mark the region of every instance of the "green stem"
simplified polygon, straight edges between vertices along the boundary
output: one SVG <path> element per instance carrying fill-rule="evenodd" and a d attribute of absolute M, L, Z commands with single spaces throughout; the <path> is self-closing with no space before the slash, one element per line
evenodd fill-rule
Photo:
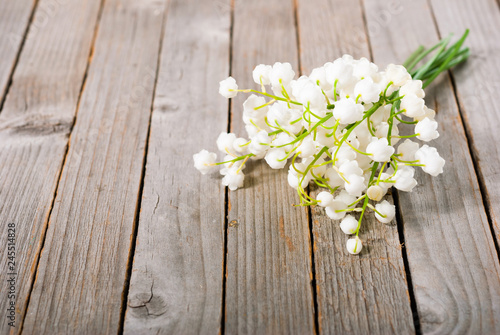
<path fill-rule="evenodd" d="M 232 163 L 245 159 L 245 158 L 255 156 L 255 155 L 250 153 L 250 154 L 245 155 L 237 157 L 234 159 L 226 161 L 214 163 L 214 165 L 220 165 L 228 163 Z"/>
<path fill-rule="evenodd" d="M 309 171 L 317 160 L 322 156 L 322 154 L 326 152 L 329 148 L 326 146 L 325 146 L 315 155 L 313 161 L 309 164 L 304 173 L 302 178 L 299 183 L 299 187 L 301 185 Z"/>
<path fill-rule="evenodd" d="M 312 126 L 310 130 L 297 137 L 297 138 L 289 143 L 277 146 L 273 146 L 271 147 L 279 148 L 294 144 L 295 143 L 301 140 L 307 136 L 311 133 L 319 126 L 323 123 L 330 119 L 333 115 L 332 113 L 328 114 L 323 118 L 318 121 L 314 126 Z"/>
<path fill-rule="evenodd" d="M 414 63 L 414 60 L 418 57 L 425 51 L 425 47 L 421 45 L 410 55 L 402 65 L 409 70 L 409 65 Z"/>
<path fill-rule="evenodd" d="M 455 56 L 459 51 L 469 32 L 468 28 L 460 39 L 455 45 L 452 52 L 440 66 L 436 72 L 428 79 L 426 81 L 423 85 L 422 88 L 424 88 L 428 86 L 441 72 L 445 71 L 446 68 L 448 64 Z"/>
<path fill-rule="evenodd" d="M 297 105 L 302 105 L 302 103 L 301 103 L 284 98 L 269 94 L 265 92 L 258 91 L 253 89 L 242 89 L 244 90 L 239 90 L 237 91 L 246 92 L 250 92 L 259 94 L 272 98 L 276 100 L 285 101 L 283 102 L 291 103 Z"/>

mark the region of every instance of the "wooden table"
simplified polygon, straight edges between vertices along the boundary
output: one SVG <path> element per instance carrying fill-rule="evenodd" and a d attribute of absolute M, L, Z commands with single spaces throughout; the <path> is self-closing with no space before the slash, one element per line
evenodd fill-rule
<path fill-rule="evenodd" d="M 500 334 L 500 270 L 498 250 L 500 206 L 500 161 L 497 146 L 500 142 L 498 96 L 500 88 L 500 10 L 496 0 L 397 0 L 393 1 L 307 0 L 198 1 L 190 0 L 0 0 L 0 251 L 2 266 L 0 277 L 0 333 L 49 334 L 148 334 L 233 333 L 474 334 Z M 359 257 L 346 254 L 344 233 L 320 209 L 291 207 L 299 198 L 288 185 L 285 171 L 275 172 L 260 162 L 252 164 L 244 188 L 230 193 L 221 184 L 217 173 L 203 177 L 193 168 L 192 155 L 203 148 L 215 150 L 215 140 L 221 131 L 245 132 L 241 118 L 243 96 L 229 102 L 218 95 L 218 82 L 231 74 L 242 87 L 252 87 L 251 72 L 256 64 L 289 61 L 301 74 L 347 53 L 359 58 L 366 55 L 382 67 L 391 62 L 400 63 L 420 44 L 429 46 L 450 32 L 461 34 L 468 27 L 472 31 L 467 41 L 472 53 L 468 63 L 441 77 L 427 91 L 426 103 L 437 110 L 441 136 L 434 144 L 447 161 L 444 174 L 434 179 L 418 171 L 419 186 L 411 193 L 393 193 L 386 198 L 398 206 L 397 220 L 386 226 L 368 216 L 360 234 L 366 245 Z M 8 269 L 8 245 L 15 228 L 15 268 Z M 8 326 L 10 301 L 15 302 L 14 327 Z M 15 297 L 8 298 L 13 276 Z"/>

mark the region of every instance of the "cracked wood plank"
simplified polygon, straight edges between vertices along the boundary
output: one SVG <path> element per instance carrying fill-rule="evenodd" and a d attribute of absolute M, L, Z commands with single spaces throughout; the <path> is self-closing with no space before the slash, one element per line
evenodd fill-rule
<path fill-rule="evenodd" d="M 40 334 L 76 333 L 83 334 L 116 333 L 121 327 L 120 322 L 123 292 L 127 278 L 127 268 L 138 202 L 156 72 L 165 3 L 161 1 L 110 0 L 105 2 L 97 34 L 91 63 L 79 106 L 78 115 L 71 137 L 67 156 L 59 183 L 53 209 L 50 216 L 46 236 L 24 325 L 24 332 Z M 64 101 L 64 94 L 52 98 Z M 67 34 L 66 44 L 72 43 Z"/>
<path fill-rule="evenodd" d="M 407 334 L 415 332 L 398 232 L 395 220 L 387 225 L 377 221 L 371 211 L 367 211 L 360 230 L 360 237 L 364 243 L 363 251 L 357 256 L 350 255 L 346 249 L 347 236 L 339 229 L 339 221 L 334 221 L 327 217 L 323 208 L 317 206 L 312 208 L 318 313 L 320 333 L 334 333 Z M 298 1 L 298 16 L 300 40 L 300 54 L 303 73 L 309 75 L 312 69 L 332 61 L 346 53 L 356 58 L 365 57 L 370 58 L 370 51 L 364 27 L 362 9 L 359 3 L 346 0 L 334 3 L 323 0 Z M 392 202 L 392 196 L 387 194 L 386 199 Z M 317 194 L 319 189 L 312 193 Z"/>
<path fill-rule="evenodd" d="M 497 128 L 500 123 L 500 110 L 497 99 L 500 88 L 500 66 L 497 55 L 500 50 L 500 15 L 499 4 L 494 0 L 485 0 L 475 1 L 468 0 L 459 2 L 453 1 L 431 1 L 438 28 L 442 37 L 450 33 L 460 34 L 467 28 L 471 29 L 465 45 L 470 46 L 471 54 L 466 64 L 452 71 L 455 82 L 456 92 L 476 163 L 477 172 L 484 191 L 485 198 L 498 244 L 500 244 L 500 153 L 498 143 L 500 143 L 500 133 Z"/>
<path fill-rule="evenodd" d="M 221 332 L 225 194 L 218 172 L 203 176 L 194 168 L 192 155 L 204 148 L 212 152 L 216 150 L 215 141 L 219 133 L 227 129 L 228 101 L 218 95 L 218 82 L 229 75 L 230 18 L 230 1 L 218 1 L 172 0 L 169 5 L 161 55 L 160 74 L 155 94 L 141 212 L 124 328 L 124 334 L 148 333 L 165 334 L 180 334 L 217 333 Z"/>
<path fill-rule="evenodd" d="M 298 201 L 297 192 L 289 186 L 287 180 L 287 170 L 273 170 L 263 161 L 250 162 L 245 170 L 246 176 L 245 187 L 229 194 L 230 205 L 228 220 L 234 223 L 228 227 L 226 318 L 225 330 L 229 333 L 314 333 L 311 256 L 307 210 L 291 206 Z M 293 2 L 288 0 L 276 1 L 235 1 L 232 64 L 232 75 L 242 88 L 258 86 L 252 81 L 252 71 L 257 64 L 273 64 L 277 61 L 291 63 L 293 68 L 298 71 L 297 47 Z M 240 94 L 232 103 L 231 131 L 241 136 L 246 136 L 242 119 L 242 103 L 249 94 Z"/>
<path fill-rule="evenodd" d="M 25 39 L 30 17 L 34 9 L 36 2 L 35 0 L 24 0 L 14 1 L 4 0 L 0 2 L 0 63 L 0 101 L 2 101 L 6 92 L 9 80 L 14 69 L 22 44 Z"/>
<path fill-rule="evenodd" d="M 30 29 L 30 36 L 26 39 L 0 119 L 0 244 L 7 246 L 7 222 L 16 223 L 16 261 L 17 265 L 16 306 L 16 326 L 14 331 L 19 331 L 19 326 L 25 313 L 27 301 L 33 280 L 44 234 L 66 151 L 69 135 L 75 115 L 93 38 L 100 5 L 100 0 L 81 2 L 68 2 L 54 9 L 49 20 L 45 20 L 47 14 L 43 11 L 51 0 L 41 0 L 32 22 L 38 22 L 36 28 Z M 6 271 L 1 271 L 0 276 L 0 292 L 7 292 Z M 0 302 L 0 317 L 5 321 L 8 299 L 2 298 Z M 0 333 L 6 333 L 9 327 L 7 322 L 0 322 Z M 6 260 L 7 248 L 0 248 L 1 259 Z M 12 6 L 22 5 L 23 1 L 8 2 Z M 13 18 L 23 21 L 21 17 L 13 14 Z M 65 46 L 64 53 L 59 49 L 61 45 Z M 2 58 L 9 55 L 2 52 Z M 3 11 L 0 16 L 7 15 Z M 0 71 L 4 71 L 3 64 Z"/>
<path fill-rule="evenodd" d="M 408 259 L 421 326 L 424 334 L 500 333 L 500 267 L 492 236 L 483 205 L 463 126 L 449 76 L 445 74 L 440 76 L 426 91 L 426 104 L 436 107 L 441 137 L 431 143 L 447 161 L 442 175 L 433 178 L 417 168 L 416 177 L 419 184 L 411 193 L 399 192 L 401 212 L 404 223 L 404 232 Z M 383 65 L 393 62 L 400 63 L 419 45 L 431 46 L 439 40 L 428 3 L 424 0 L 395 4 L 378 2 L 374 0 L 365 0 L 365 4 L 372 48 L 375 60 Z M 472 44 L 472 63 L 465 64 L 456 84 L 462 87 L 473 87 L 481 76 L 474 66 L 480 61 L 475 59 L 477 41 L 488 38 L 491 46 L 499 43 L 485 36 L 488 28 L 481 26 L 466 40 L 466 45 Z M 465 13 L 445 16 L 444 12 L 454 12 L 460 5 L 451 1 L 446 7 L 439 8 L 436 18 L 439 26 L 453 22 L 461 22 L 453 32 L 461 34 L 465 28 L 459 28 L 464 22 Z M 483 127 L 480 131 L 490 137 L 489 142 L 493 143 L 495 129 Z M 476 11 L 477 1 L 471 6 L 470 12 Z M 481 17 L 476 22 L 489 23 Z"/>

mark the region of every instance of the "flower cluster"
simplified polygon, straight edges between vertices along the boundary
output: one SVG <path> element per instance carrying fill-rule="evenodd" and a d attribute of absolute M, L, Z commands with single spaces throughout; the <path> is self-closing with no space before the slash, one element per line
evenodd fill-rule
<path fill-rule="evenodd" d="M 341 220 L 340 227 L 343 233 L 356 236 L 347 240 L 346 246 L 349 253 L 358 254 L 362 248 L 362 241 L 358 236 L 363 216 L 370 209 L 381 223 L 389 223 L 395 217 L 395 206 L 383 199 L 390 186 L 409 193 L 418 184 L 414 177 L 416 167 L 433 176 L 442 174 L 445 161 L 434 148 L 426 143 L 439 137 L 434 111 L 424 105 L 423 81 L 413 78 L 405 66 L 390 64 L 381 72 L 376 65 L 365 58 L 357 60 L 348 55 L 344 56 L 313 70 L 309 75 L 295 79 L 295 73 L 289 63 L 276 63 L 272 65 L 258 65 L 253 72 L 253 80 L 260 86 L 260 90 L 240 89 L 234 79 L 230 77 L 220 82 L 219 93 L 227 98 L 234 98 L 239 92 L 252 93 L 243 104 L 243 116 L 247 137 L 238 137 L 232 133 L 221 133 L 217 140 L 217 147 L 224 156 L 221 162 L 216 162 L 216 154 L 203 150 L 193 156 L 196 168 L 204 175 L 217 166 L 221 166 L 222 184 L 233 190 L 243 186 L 245 163 L 249 160 L 264 159 L 273 170 L 288 167 L 288 184 L 297 190 L 301 206 L 316 205 L 323 207 L 327 216 L 335 220 Z M 314 199 L 305 189 L 312 182 L 324 189 Z M 408 135 L 400 135 L 400 128 L 404 123 L 414 131 Z"/>

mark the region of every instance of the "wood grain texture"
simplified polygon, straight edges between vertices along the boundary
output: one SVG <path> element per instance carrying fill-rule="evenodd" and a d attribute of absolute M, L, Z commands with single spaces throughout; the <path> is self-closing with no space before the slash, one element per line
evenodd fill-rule
<path fill-rule="evenodd" d="M 263 160 L 249 165 L 245 170 L 246 178 L 244 188 L 229 193 L 229 216 L 227 261 L 226 312 L 226 333 L 285 333 L 313 333 L 314 327 L 310 239 L 306 209 L 291 206 L 299 201 L 296 192 L 287 184 L 287 170 L 271 170 Z M 232 75 L 241 87 L 255 87 L 252 78 L 252 72 L 257 63 L 272 64 L 277 61 L 291 63 L 294 69 L 298 70 L 297 47 L 293 2 L 288 0 L 270 1 L 235 1 L 232 64 Z M 243 94 L 232 101 L 231 130 L 240 136 L 245 136 L 242 119 L 242 104 L 247 95 Z"/>
<path fill-rule="evenodd" d="M 346 249 L 346 242 L 348 238 L 339 227 L 338 221 L 334 221 L 327 217 L 323 208 L 315 206 L 312 210 L 319 324 L 321 333 L 356 334 L 402 334 L 415 333 L 397 227 L 395 220 L 387 225 L 379 223 L 369 210 L 364 218 L 360 233 L 364 246 L 360 256 L 351 256 Z M 300 39 L 301 63 L 304 74 L 309 74 L 311 70 L 348 53 L 357 58 L 371 56 L 364 26 L 362 9 L 357 2 L 315 0 L 315 1 L 298 1 L 298 11 Z M 392 196 L 388 195 L 387 199 L 392 202 Z"/>
<path fill-rule="evenodd" d="M 21 48 L 29 22 L 29 19 L 34 8 L 35 0 L 24 0 L 16 1 L 2 0 L 0 3 L 0 54 L 0 78 L 0 101 L 2 101 L 11 75 L 13 70 Z"/>
<path fill-rule="evenodd" d="M 40 334 L 76 333 L 81 334 L 115 333 L 119 330 L 120 311 L 141 180 L 160 42 L 164 5 L 163 1 L 110 0 L 105 2 L 88 77 L 79 106 L 78 115 L 71 137 L 67 156 L 59 184 L 53 209 L 50 216 L 46 237 L 24 325 L 24 332 Z"/>
<path fill-rule="evenodd" d="M 170 1 L 161 56 L 160 74 L 155 96 L 140 219 L 124 329 L 125 334 L 149 333 L 162 334 L 215 334 L 221 331 L 224 234 L 225 191 L 221 184 L 218 172 L 203 176 L 194 168 L 192 155 L 203 148 L 216 152 L 215 141 L 219 133 L 227 129 L 228 102 L 218 94 L 218 82 L 229 75 L 230 16 L 230 1 Z"/>
<path fill-rule="evenodd" d="M 408 259 L 423 334 L 449 334 L 478 333 L 491 334 L 499 332 L 500 298 L 500 269 L 496 252 L 485 212 L 458 109 L 449 76 L 443 74 L 427 91 L 426 102 L 437 109 L 437 119 L 441 136 L 431 143 L 447 161 L 442 175 L 434 178 L 417 169 L 416 178 L 420 185 L 415 188 L 412 193 L 399 192 Z M 402 62 L 420 44 L 429 46 L 437 42 L 438 38 L 427 1 L 407 1 L 402 4 L 398 14 L 391 15 L 389 23 L 376 34 L 369 34 L 375 60 L 384 65 L 390 62 Z M 367 23 L 377 19 L 376 15 L 385 9 L 383 4 L 373 0 L 366 0 Z M 475 72 L 470 68 L 467 73 L 471 75 Z"/>
<path fill-rule="evenodd" d="M 0 242 L 2 246 L 7 246 L 7 222 L 16 224 L 16 261 L 17 265 L 16 304 L 16 328 L 11 330 L 17 332 L 26 309 L 26 303 L 31 287 L 44 233 L 65 154 L 70 130 L 72 126 L 88 60 L 101 1 L 89 1 L 87 2 L 72 2 L 54 10 L 52 18 L 36 31 L 32 30 L 33 37 L 26 40 L 0 119 Z M 5 320 L 8 299 L 4 296 L 0 301 L 0 317 Z M 2 270 L 0 274 L 0 292 L 7 292 L 6 285 L 7 272 Z M 0 322 L 0 333 L 5 333 L 9 329 L 7 322 Z M 47 1 L 42 0 L 33 20 L 44 14 L 39 11 Z M 1 247 L 0 254 L 2 261 L 6 259 L 7 248 Z M 65 46 L 64 50 L 58 49 L 61 45 Z"/>
<path fill-rule="evenodd" d="M 472 1 L 468 0 L 459 2 L 451 1 L 430 1 L 441 37 L 451 33 L 460 34 L 467 28 L 471 29 L 466 44 L 471 50 L 471 56 L 465 65 L 452 71 L 455 82 L 457 95 L 460 106 L 476 163 L 480 181 L 484 185 L 485 197 L 494 230 L 496 234 L 497 243 L 500 243 L 500 151 L 498 147 L 500 140 L 500 133 L 497 128 L 500 123 L 500 108 L 498 104 L 498 93 L 500 89 L 500 65 L 496 56 L 500 49 L 500 14 L 499 5 L 496 1 L 490 0 Z"/>

